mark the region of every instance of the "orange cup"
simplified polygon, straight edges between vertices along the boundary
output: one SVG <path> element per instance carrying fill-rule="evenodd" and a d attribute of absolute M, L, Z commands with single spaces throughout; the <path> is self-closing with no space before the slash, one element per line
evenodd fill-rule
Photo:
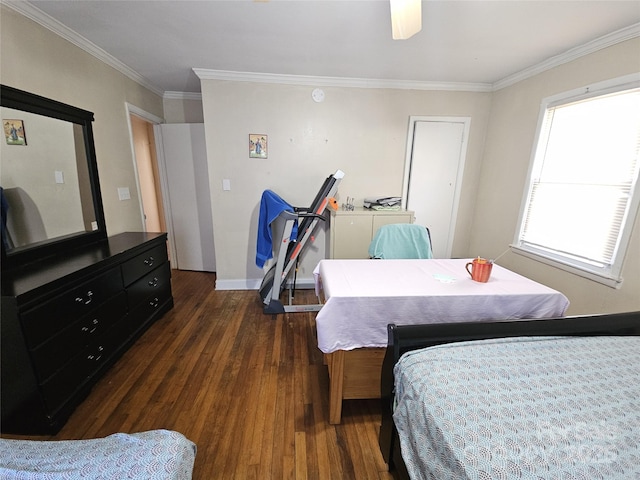
<path fill-rule="evenodd" d="M 478 257 L 471 262 L 467 263 L 465 268 L 470 275 L 473 280 L 482 283 L 488 282 L 491 272 L 493 263 L 486 260 L 486 259 Z"/>

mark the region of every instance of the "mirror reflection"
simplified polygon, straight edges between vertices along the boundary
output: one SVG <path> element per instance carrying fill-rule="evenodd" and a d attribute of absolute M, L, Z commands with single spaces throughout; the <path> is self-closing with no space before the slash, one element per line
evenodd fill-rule
<path fill-rule="evenodd" d="M 62 237 L 93 231 L 98 228 L 92 196 L 84 138 L 83 126 L 62 120 L 0 106 L 4 135 L 1 148 L 0 181 L 2 201 L 2 240 L 8 254 L 30 246 Z M 22 125 L 22 131 L 15 127 Z"/>

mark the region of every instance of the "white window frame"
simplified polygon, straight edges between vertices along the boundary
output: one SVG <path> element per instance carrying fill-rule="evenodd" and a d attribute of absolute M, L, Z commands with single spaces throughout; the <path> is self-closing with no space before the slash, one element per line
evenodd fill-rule
<path fill-rule="evenodd" d="M 640 87 L 640 72 L 591 85 L 545 98 L 541 104 L 535 140 L 532 149 L 528 176 L 521 206 L 517 229 L 512 247 L 514 252 L 544 263 L 614 288 L 619 288 L 623 281 L 621 274 L 625 256 L 640 203 L 640 184 L 636 174 L 636 182 L 631 186 L 629 205 L 626 216 L 621 225 L 620 242 L 609 267 L 605 268 L 593 265 L 570 256 L 535 247 L 520 240 L 523 234 L 529 199 L 533 185 L 536 159 L 539 143 L 547 138 L 542 130 L 548 109 L 581 100 Z"/>

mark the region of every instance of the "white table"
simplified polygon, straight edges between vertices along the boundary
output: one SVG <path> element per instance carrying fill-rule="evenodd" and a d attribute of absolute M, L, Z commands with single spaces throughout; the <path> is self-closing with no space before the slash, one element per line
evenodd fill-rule
<path fill-rule="evenodd" d="M 488 283 L 479 283 L 472 280 L 464 267 L 471 259 L 382 260 L 330 260 L 321 260 L 315 271 L 319 285 L 323 292 L 325 303 L 317 315 L 316 324 L 319 349 L 325 353 L 330 375 L 330 423 L 340 423 L 341 401 L 347 398 L 374 398 L 379 396 L 379 371 L 387 342 L 387 324 L 394 323 L 398 325 L 520 319 L 546 318 L 564 315 L 569 304 L 568 300 L 562 293 L 494 264 Z M 355 382 L 353 388 L 347 383 L 349 379 Z"/>

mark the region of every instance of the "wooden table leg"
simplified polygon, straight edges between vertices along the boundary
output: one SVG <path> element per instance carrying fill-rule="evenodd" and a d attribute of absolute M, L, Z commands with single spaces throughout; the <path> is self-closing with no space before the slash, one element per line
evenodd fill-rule
<path fill-rule="evenodd" d="M 329 364 L 328 363 L 329 371 L 329 424 L 341 424 L 341 416 L 343 393 L 344 367 L 344 351 L 339 350 L 332 353 L 328 356 Z"/>

